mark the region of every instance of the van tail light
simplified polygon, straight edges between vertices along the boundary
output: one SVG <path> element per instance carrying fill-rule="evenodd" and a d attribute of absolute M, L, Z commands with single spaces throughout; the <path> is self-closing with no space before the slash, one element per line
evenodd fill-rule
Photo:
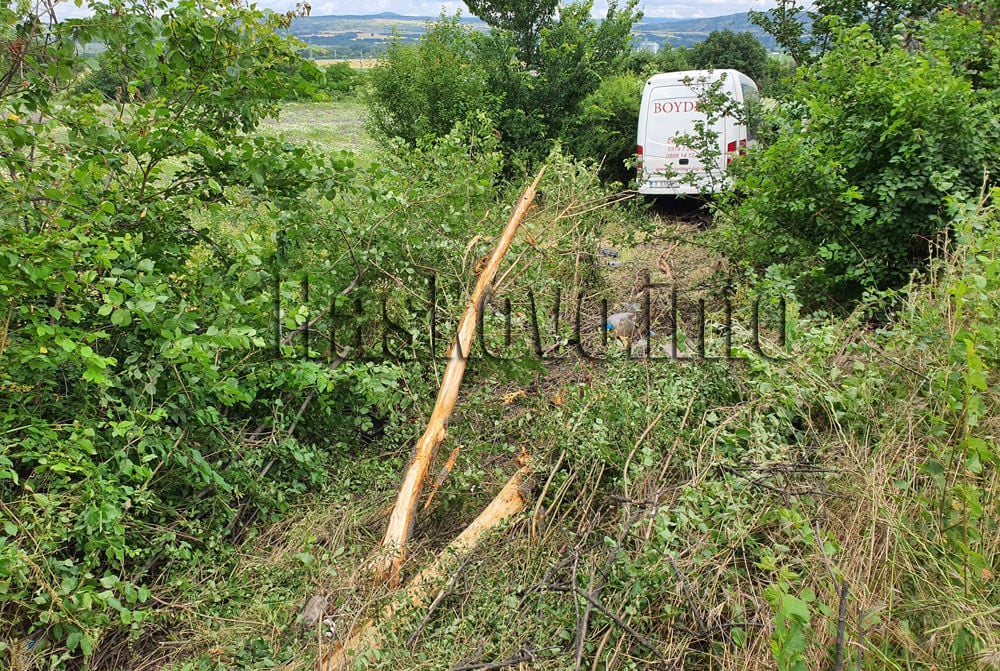
<path fill-rule="evenodd" d="M 643 167 L 643 148 L 640 144 L 637 147 L 637 171 L 641 174 Z"/>
<path fill-rule="evenodd" d="M 738 142 L 734 141 L 727 143 L 727 158 L 726 162 L 727 168 L 735 156 L 746 156 L 747 140 L 743 139 Z"/>

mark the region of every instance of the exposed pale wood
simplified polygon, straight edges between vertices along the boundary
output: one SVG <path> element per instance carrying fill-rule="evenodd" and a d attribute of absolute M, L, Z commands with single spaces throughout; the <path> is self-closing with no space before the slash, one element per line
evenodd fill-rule
<path fill-rule="evenodd" d="M 456 463 L 461 447 L 457 446 L 452 452 L 434 482 L 423 506 L 423 511 L 429 509 L 435 495 L 437 491 L 446 479 L 453 469 Z"/>
<path fill-rule="evenodd" d="M 371 562 L 373 571 L 392 586 L 398 585 L 400 568 L 405 557 L 405 544 L 411 532 L 421 490 L 435 452 L 447 435 L 446 423 L 455 405 L 484 299 L 502 260 L 510 246 L 521 222 L 533 203 L 537 187 L 545 170 L 544 165 L 532 183 L 522 194 L 493 251 L 483 267 L 461 318 L 457 332 L 448 354 L 448 360 L 434 409 L 424 433 L 416 445 L 413 456 L 406 469 L 378 556 Z"/>
<path fill-rule="evenodd" d="M 405 591 L 405 596 L 394 600 L 380 612 L 380 619 L 384 624 L 402 609 L 425 607 L 433 601 L 432 595 L 438 590 L 439 586 L 447 582 L 445 578 L 474 550 L 485 532 L 520 512 L 528 501 L 523 491 L 524 479 L 530 472 L 530 464 L 525 463 L 508 481 L 504 487 L 474 521 L 439 554 L 433 563 L 412 579 Z M 355 628 L 341 646 L 324 654 L 317 667 L 319 671 L 336 671 L 347 666 L 353 658 L 378 649 L 381 644 L 381 637 L 374 620 L 368 620 Z"/>

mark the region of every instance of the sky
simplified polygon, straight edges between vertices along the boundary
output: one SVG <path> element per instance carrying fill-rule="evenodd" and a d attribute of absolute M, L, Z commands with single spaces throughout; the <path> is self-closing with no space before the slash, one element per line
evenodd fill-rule
<path fill-rule="evenodd" d="M 452 15 L 459 10 L 464 17 L 470 15 L 464 3 L 459 0 L 307 0 L 311 6 L 311 15 L 316 16 L 357 14 L 362 15 L 390 12 L 406 16 L 437 17 L 443 12 Z M 639 7 L 647 18 L 704 18 L 756 10 L 766 10 L 774 6 L 774 0 L 641 0 Z M 284 12 L 295 7 L 295 0 L 255 0 L 259 7 Z M 87 14 L 85 3 L 83 8 L 76 8 L 73 2 L 65 1 L 58 5 L 60 18 L 68 18 Z M 604 16 L 607 8 L 607 0 L 594 0 L 594 16 Z"/>

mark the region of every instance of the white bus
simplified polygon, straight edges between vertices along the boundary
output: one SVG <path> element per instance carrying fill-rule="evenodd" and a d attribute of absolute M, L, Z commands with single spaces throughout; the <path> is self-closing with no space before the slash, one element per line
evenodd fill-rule
<path fill-rule="evenodd" d="M 720 69 L 676 72 L 656 74 L 646 82 L 640 108 L 637 139 L 637 154 L 638 190 L 640 194 L 652 196 L 711 193 L 729 187 L 725 174 L 729 162 L 756 139 L 747 124 L 731 116 L 723 116 L 704 129 L 717 135 L 717 150 L 713 147 L 707 154 L 713 155 L 708 165 L 704 164 L 696 143 L 677 138 L 694 138 L 698 136 L 697 121 L 708 122 L 707 116 L 699 110 L 699 99 L 718 81 L 719 92 L 725 94 L 738 106 L 759 100 L 758 88 L 753 80 L 736 70 Z"/>

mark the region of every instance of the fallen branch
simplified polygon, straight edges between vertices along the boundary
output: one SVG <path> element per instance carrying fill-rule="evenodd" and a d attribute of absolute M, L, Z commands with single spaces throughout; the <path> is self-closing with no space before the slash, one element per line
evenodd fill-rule
<path fill-rule="evenodd" d="M 455 466 L 460 450 L 460 446 L 457 446 L 452 452 L 436 479 L 426 500 L 423 510 L 425 511 L 429 509 L 435 495 L 438 490 Z"/>
<path fill-rule="evenodd" d="M 656 263 L 657 267 L 666 275 L 668 279 L 673 279 L 672 271 L 668 262 L 668 259 L 672 252 L 677 248 L 680 243 L 676 241 L 673 245 L 660 254 Z"/>
<path fill-rule="evenodd" d="M 665 669 L 668 663 L 655 644 L 650 641 L 632 627 L 619 616 L 607 608 L 597 599 L 593 595 L 582 590 L 574 587 L 573 591 L 584 599 L 596 609 L 610 619 L 620 628 L 631 637 L 642 647 L 646 649 L 654 655 L 663 665 Z M 676 628 L 684 631 L 685 629 L 676 625 L 672 625 Z M 695 633 L 685 630 L 692 635 Z"/>
<path fill-rule="evenodd" d="M 477 546 L 485 532 L 521 511 L 528 500 L 522 490 L 524 479 L 530 472 L 530 465 L 526 463 L 508 480 L 505 486 L 473 522 L 440 553 L 433 563 L 412 579 L 405 592 L 406 598 L 396 599 L 384 608 L 380 616 L 383 621 L 388 620 L 403 608 L 425 607 L 431 601 L 431 597 L 443 576 L 456 573 L 455 569 Z M 323 655 L 318 666 L 319 671 L 335 671 L 345 667 L 357 655 L 376 650 L 381 646 L 381 637 L 373 620 L 368 620 L 354 629 L 340 647 Z"/>
<path fill-rule="evenodd" d="M 512 242 L 520 224 L 533 202 L 537 186 L 545 170 L 544 165 L 533 182 L 521 196 L 493 251 L 483 267 L 461 318 L 456 335 L 448 354 L 448 360 L 434 409 L 424 433 L 417 443 L 411 460 L 404 475 L 380 550 L 380 555 L 370 564 L 378 575 L 392 586 L 398 585 L 400 568 L 405 557 L 405 544 L 412 530 L 414 517 L 422 486 L 437 448 L 447 435 L 446 423 L 455 405 L 483 303 L 501 262 Z"/>
<path fill-rule="evenodd" d="M 488 663 L 477 663 L 461 664 L 452 668 L 451 671 L 495 671 L 512 667 L 523 668 L 523 665 L 533 663 L 539 661 L 539 651 L 531 647 L 523 648 L 509 658 L 500 661 Z M 559 649 L 556 645 L 547 650 L 558 653 Z"/>

